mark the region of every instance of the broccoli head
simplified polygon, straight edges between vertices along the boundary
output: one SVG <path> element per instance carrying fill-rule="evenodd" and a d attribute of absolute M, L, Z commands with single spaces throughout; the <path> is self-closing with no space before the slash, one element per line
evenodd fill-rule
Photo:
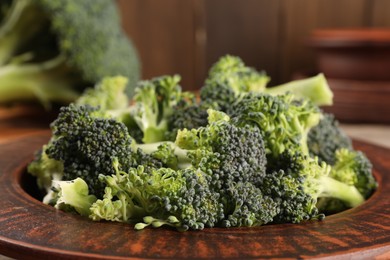
<path fill-rule="evenodd" d="M 77 98 L 83 89 L 97 82 L 105 76 L 123 75 L 129 78 L 127 92 L 131 95 L 134 89 L 135 83 L 139 77 L 139 66 L 136 52 L 132 44 L 121 29 L 118 12 L 113 0 L 89 0 L 85 1 L 69 0 L 52 1 L 48 0 L 13 0 L 6 12 L 0 30 L 0 102 L 4 103 L 19 100 L 30 100 L 37 99 L 47 107 L 53 102 L 69 103 Z"/>
<path fill-rule="evenodd" d="M 219 189 L 224 188 L 232 182 L 251 182 L 255 184 L 264 176 L 266 164 L 266 156 L 261 134 L 258 128 L 248 127 L 250 126 L 239 127 L 235 126 L 227 115 L 221 112 L 210 109 L 208 111 L 209 116 L 208 118 L 209 122 L 207 126 L 189 130 L 185 129 L 179 131 L 175 143 L 180 148 L 186 153 L 185 156 L 179 156 L 179 160 L 190 161 L 191 165 L 212 176 L 212 184 L 214 188 Z"/>
<path fill-rule="evenodd" d="M 198 170 L 194 169 L 175 170 L 168 168 L 151 169 L 147 170 L 143 167 L 131 168 L 128 172 L 120 171 L 117 166 L 117 162 L 114 162 L 116 171 L 115 175 L 100 176 L 101 180 L 107 184 L 106 188 L 104 198 L 95 202 L 91 208 L 92 213 L 90 217 L 94 220 L 99 220 L 101 219 L 135 223 L 140 222 L 134 228 L 141 229 L 149 225 L 156 227 L 164 225 L 172 226 L 180 230 L 192 229 L 197 230 L 207 227 L 213 227 L 223 216 L 223 210 L 218 200 L 219 194 L 209 189 L 209 176 Z"/>
<path fill-rule="evenodd" d="M 297 101 L 291 94 L 287 94 L 278 96 L 273 96 L 266 94 L 258 94 L 252 93 L 246 95 L 243 99 L 232 107 L 232 112 L 231 116 L 234 123 L 238 125 L 250 125 L 258 128 L 264 141 L 268 159 L 270 163 L 286 150 L 299 150 L 308 154 L 307 141 L 307 136 L 309 131 L 313 126 L 317 125 L 321 117 L 321 113 L 317 106 L 306 100 Z"/>
<path fill-rule="evenodd" d="M 338 122 L 332 114 L 327 113 L 323 113 L 323 116 L 320 121 L 318 125 L 314 126 L 308 133 L 307 143 L 310 155 L 318 157 L 319 161 L 323 161 L 332 166 L 335 162 L 336 158 L 335 154 L 336 150 L 343 148 L 352 149 L 352 144 L 351 140 L 344 132 L 340 127 Z"/>
<path fill-rule="evenodd" d="M 193 98 L 192 94 L 182 91 L 179 83 L 181 79 L 177 74 L 173 76 L 164 76 L 145 81 L 141 81 L 137 86 L 134 98 L 135 102 L 136 102 L 133 113 L 133 117 L 136 123 L 143 134 L 142 142 L 147 143 L 152 143 L 166 140 L 167 130 L 168 132 L 169 119 L 174 112 L 175 107 L 186 98 Z"/>
<path fill-rule="evenodd" d="M 288 151 L 287 150 L 280 155 L 278 163 L 267 169 L 267 173 L 260 188 L 264 194 L 269 196 L 279 203 L 279 214 L 274 218 L 274 222 L 279 223 L 298 223 L 305 220 L 314 219 L 322 219 L 324 216 L 317 207 L 318 198 L 334 198 L 342 201 L 349 207 L 354 207 L 364 203 L 364 197 L 355 186 L 344 183 L 330 176 L 331 167 L 325 163 L 320 163 L 315 159 L 301 153 Z"/>
<path fill-rule="evenodd" d="M 209 105 L 203 102 L 197 103 L 194 101 L 188 101 L 184 100 L 180 102 L 175 108 L 172 114 L 168 120 L 168 130 L 166 135 L 166 139 L 171 141 L 175 141 L 178 131 L 182 129 L 192 129 L 207 126 L 208 122 L 208 115 L 207 111 L 210 107 Z"/>
<path fill-rule="evenodd" d="M 48 157 L 63 163 L 64 171 L 62 180 L 70 181 L 80 177 L 87 183 L 91 194 L 98 196 L 102 195 L 105 186 L 98 179 L 99 174 L 109 175 L 115 173 L 112 163 L 114 158 L 118 158 L 118 162 L 121 168 L 126 169 L 138 165 L 161 167 L 161 163 L 149 156 L 141 152 L 136 146 L 128 132 L 124 124 L 113 119 L 107 119 L 98 117 L 94 117 L 94 113 L 99 109 L 88 106 L 79 106 L 71 104 L 67 107 L 61 108 L 58 118 L 51 125 L 53 136 L 46 150 Z"/>
<path fill-rule="evenodd" d="M 205 84 L 202 88 L 200 94 L 202 102 L 206 102 L 213 108 L 229 113 L 232 105 L 240 101 L 245 94 L 250 93 L 266 93 L 272 95 L 282 95 L 288 92 L 292 93 L 296 99 L 308 99 L 317 105 L 331 105 L 333 101 L 333 95 L 329 87 L 325 78 L 322 74 L 306 79 L 293 81 L 277 86 L 267 88 L 266 85 L 270 79 L 264 72 L 259 72 L 245 65 L 240 58 L 228 55 L 223 57 L 210 69 L 208 78 L 206 79 Z"/>

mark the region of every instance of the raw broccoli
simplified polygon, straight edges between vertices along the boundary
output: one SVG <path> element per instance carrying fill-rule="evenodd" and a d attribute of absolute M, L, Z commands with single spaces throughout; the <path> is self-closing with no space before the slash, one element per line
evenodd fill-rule
<path fill-rule="evenodd" d="M 209 122 L 208 126 L 190 130 L 184 129 L 179 131 L 175 143 L 181 149 L 180 153 L 186 152 L 183 156 L 179 154 L 178 158 L 182 165 L 189 161 L 192 166 L 200 169 L 204 172 L 212 176 L 212 186 L 216 189 L 226 188 L 232 182 L 250 182 L 254 184 L 258 183 L 265 174 L 266 161 L 266 157 L 264 145 L 260 131 L 256 128 L 247 126 L 239 127 L 235 126 L 227 115 L 221 112 L 210 109 L 208 110 L 209 116 L 208 118 Z"/>
<path fill-rule="evenodd" d="M 126 170 L 133 166 L 142 165 L 146 166 L 150 165 L 154 167 L 162 167 L 161 163 L 149 156 L 141 152 L 137 147 L 124 124 L 113 119 L 107 119 L 93 116 L 95 111 L 99 113 L 98 109 L 88 106 L 79 106 L 72 104 L 67 107 L 61 108 L 58 118 L 51 125 L 53 136 L 46 150 L 48 158 L 62 162 L 64 167 L 64 171 L 62 180 L 72 180 L 78 177 L 82 178 L 88 185 L 90 193 L 98 197 L 103 194 L 104 186 L 98 179 L 99 174 L 109 175 L 115 172 L 112 163 L 113 158 L 118 158 L 119 164 L 121 168 Z"/>
<path fill-rule="evenodd" d="M 45 144 L 35 155 L 35 159 L 28 165 L 28 172 L 32 175 L 36 177 L 37 181 L 38 188 L 45 191 L 47 193 L 50 191 L 53 180 L 61 180 L 63 175 L 64 168 L 62 162 L 52 159 L 47 156 L 46 151 L 47 147 L 50 146 L 50 141 L 49 144 Z"/>
<path fill-rule="evenodd" d="M 198 170 L 191 168 L 177 171 L 167 168 L 152 169 L 148 171 L 143 167 L 131 168 L 128 172 L 120 171 L 115 163 L 116 174 L 108 176 L 100 176 L 100 179 L 107 184 L 104 198 L 95 202 L 91 208 L 92 213 L 90 217 L 94 220 L 99 220 L 101 219 L 135 223 L 144 221 L 144 223 L 138 223 L 134 228 L 141 229 L 149 225 L 156 227 L 167 225 L 173 226 L 180 230 L 194 229 L 197 230 L 206 227 L 213 227 L 223 216 L 222 206 L 220 206 L 218 193 L 209 189 L 209 176 Z"/>
<path fill-rule="evenodd" d="M 208 104 L 202 102 L 200 103 L 195 102 L 195 100 L 191 101 L 184 100 L 180 101 L 173 111 L 172 115 L 168 118 L 168 130 L 166 133 L 166 139 L 172 141 L 176 140 L 177 132 L 182 129 L 192 129 L 207 126 L 208 122 L 208 115 L 207 110 L 212 107 Z"/>
<path fill-rule="evenodd" d="M 335 179 L 348 185 L 355 187 L 365 199 L 369 198 L 377 187 L 377 183 L 372 174 L 372 165 L 366 156 L 362 152 L 344 148 L 340 148 L 335 153 L 335 162 L 330 173 L 330 176 Z M 329 214 L 339 212 L 348 208 L 348 206 L 343 201 L 335 199 L 323 198 L 318 201 L 317 207 L 321 210 Z"/>
<path fill-rule="evenodd" d="M 286 150 L 299 150 L 306 154 L 308 153 L 307 142 L 307 135 L 309 131 L 313 126 L 317 125 L 321 117 L 321 113 L 317 106 L 306 100 L 298 101 L 294 99 L 293 95 L 289 94 L 274 96 L 266 94 L 261 94 L 249 93 L 233 106 L 231 110 L 233 111 L 231 115 L 233 122 L 238 125 L 251 125 L 259 128 L 262 137 L 264 141 L 267 153 L 268 163 L 270 163 L 274 160 L 278 160 L 278 156 Z"/>
<path fill-rule="evenodd" d="M 94 88 L 89 88 L 85 90 L 82 94 L 75 102 L 76 105 L 88 105 L 94 107 L 99 107 L 99 109 L 107 112 L 112 111 L 116 114 L 116 111 L 121 111 L 126 110 L 129 106 L 129 99 L 125 92 L 126 85 L 128 84 L 128 78 L 121 76 L 116 76 L 114 77 L 104 77 L 101 81 L 96 84 Z"/>
<path fill-rule="evenodd" d="M 246 66 L 240 58 L 228 55 L 220 59 L 210 70 L 209 75 L 204 85 L 201 90 L 200 94 L 202 102 L 212 104 L 214 108 L 229 113 L 230 107 L 238 101 L 239 102 L 246 93 L 267 93 L 271 95 L 280 95 L 290 91 L 297 99 L 305 98 L 310 100 L 317 105 L 331 105 L 333 101 L 333 95 L 329 87 L 325 78 L 322 74 L 306 79 L 294 81 L 274 87 L 266 88 L 269 78 L 262 72 L 258 72 L 252 68 Z"/>
<path fill-rule="evenodd" d="M 344 148 L 337 150 L 335 154 L 336 160 L 330 175 L 334 178 L 346 184 L 355 186 L 364 197 L 367 198 L 371 195 L 376 188 L 377 184 L 372 174 L 372 165 L 368 158 L 360 151 L 349 150 Z"/>
<path fill-rule="evenodd" d="M 305 220 L 314 219 L 322 219 L 324 215 L 320 213 L 316 205 L 319 198 L 335 198 L 341 200 L 349 207 L 354 207 L 364 203 L 364 197 L 355 186 L 344 183 L 335 179 L 330 176 L 331 167 L 325 163 L 320 163 L 315 159 L 301 153 L 286 150 L 279 157 L 278 163 L 267 169 L 267 173 L 260 188 L 264 194 L 269 196 L 279 203 L 279 214 L 274 218 L 274 222 L 279 223 L 298 223 Z M 339 171 L 335 168 L 334 171 Z"/>
<path fill-rule="evenodd" d="M 202 102 L 211 103 L 209 104 L 217 105 L 216 109 L 227 112 L 230 105 L 234 103 L 239 98 L 242 93 L 255 92 L 263 92 L 270 78 L 263 72 L 258 72 L 252 68 L 245 66 L 241 59 L 233 56 L 228 55 L 223 57 L 210 69 L 208 78 L 206 79 L 205 84 L 201 89 L 200 95 Z"/>
<path fill-rule="evenodd" d="M 69 103 L 77 98 L 83 89 L 97 82 L 105 76 L 123 75 L 129 77 L 128 92 L 131 96 L 139 76 L 139 67 L 137 55 L 132 44 L 121 29 L 118 12 L 113 0 L 88 0 L 84 1 L 72 0 L 13 0 L 11 5 L 8 9 L 0 27 L 0 102 L 4 103 L 19 100 L 30 100 L 37 99 L 48 108 L 51 102 Z"/>
<path fill-rule="evenodd" d="M 269 196 L 265 196 L 261 190 L 255 185 L 250 182 L 231 182 L 225 190 L 221 194 L 222 204 L 225 205 L 225 217 L 221 222 L 220 226 L 225 227 L 247 227 L 260 226 L 272 222 L 274 218 L 279 212 L 279 204 L 274 199 Z"/>
<path fill-rule="evenodd" d="M 203 227 L 221 226 L 225 227 L 254 226 L 262 225 L 272 221 L 278 210 L 277 203 L 271 198 L 263 195 L 256 185 L 260 183 L 265 174 L 265 167 L 266 161 L 264 148 L 258 128 L 242 127 L 237 127 L 231 124 L 227 115 L 221 112 L 209 110 L 209 121 L 207 126 L 189 130 L 179 130 L 175 144 L 169 142 L 146 144 L 138 146 L 142 151 L 163 162 L 170 165 L 172 169 L 159 168 L 148 173 L 143 167 L 131 170 L 127 173 L 101 177 L 107 184 L 105 197 L 97 202 L 93 208 L 92 218 L 122 221 L 130 221 L 134 218 L 139 219 L 142 215 L 145 221 L 136 225 L 137 230 L 149 225 L 157 227 L 165 224 L 173 226 L 179 229 L 203 229 Z M 184 177 L 185 189 L 180 191 L 173 189 L 182 185 L 178 185 L 176 179 Z M 121 178 L 126 178 L 125 184 L 117 184 Z M 166 182 L 170 184 L 165 187 L 161 187 Z M 151 210 L 144 210 L 148 204 Z M 205 196 L 212 199 L 205 200 Z"/>
<path fill-rule="evenodd" d="M 81 178 L 77 178 L 77 179 L 69 181 L 53 181 L 52 188 L 52 199 L 46 203 L 52 205 L 56 208 L 68 212 L 74 212 L 87 217 L 91 214 L 90 209 L 92 205 L 97 199 L 94 195 L 90 195 L 87 183 Z"/>
<path fill-rule="evenodd" d="M 136 103 L 134 108 L 133 117 L 138 126 L 141 130 L 143 134 L 142 142 L 147 143 L 152 143 L 166 140 L 166 135 L 168 130 L 169 118 L 172 115 L 176 105 L 184 99 L 193 96 L 192 94 L 186 92 L 182 92 L 181 88 L 179 84 L 181 78 L 177 75 L 172 76 L 165 76 L 146 81 L 141 81 L 136 87 L 134 99 Z"/>
<path fill-rule="evenodd" d="M 323 113 L 323 116 L 320 121 L 318 125 L 313 127 L 309 132 L 307 140 L 308 147 L 310 155 L 318 157 L 319 161 L 323 161 L 332 166 L 335 162 L 335 154 L 336 150 L 343 148 L 352 149 L 352 144 L 351 140 L 344 132 L 339 126 L 338 122 L 332 114 L 327 113 Z"/>

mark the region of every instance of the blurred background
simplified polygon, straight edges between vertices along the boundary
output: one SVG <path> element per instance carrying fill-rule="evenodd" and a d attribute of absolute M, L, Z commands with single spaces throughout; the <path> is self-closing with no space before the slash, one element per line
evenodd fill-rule
<path fill-rule="evenodd" d="M 138 48 L 143 65 L 143 78 L 149 78 L 157 75 L 178 73 L 182 76 L 182 86 L 187 89 L 196 89 L 200 88 L 210 66 L 221 56 L 225 54 L 239 55 L 245 63 L 260 70 L 265 70 L 271 77 L 271 86 L 291 80 L 295 73 L 305 70 L 313 70 L 316 65 L 316 56 L 314 50 L 308 46 L 308 38 L 313 30 L 320 28 L 390 27 L 390 1 L 384 0 L 243 0 L 118 0 L 122 16 L 123 26 Z"/>
<path fill-rule="evenodd" d="M 323 71 L 334 94 L 334 106 L 324 108 L 327 112 L 332 112 L 351 136 L 365 139 L 370 138 L 378 144 L 390 146 L 390 0 L 151 0 L 116 0 L 120 10 L 124 30 L 132 39 L 138 50 L 142 64 L 142 77 L 145 79 L 166 74 L 178 74 L 182 76 L 182 87 L 187 90 L 197 90 L 201 87 L 211 65 L 220 57 L 226 54 L 238 55 L 248 65 L 267 72 L 271 79 L 270 85 L 276 85 L 298 78 L 306 77 Z M 0 109 L 0 132 L 8 138 L 19 133 L 47 128 L 47 120 L 42 120 L 40 112 L 34 113 L 34 110 L 16 107 Z M 346 38 L 338 37 L 344 32 L 337 34 L 337 30 L 344 29 L 359 28 L 358 33 Z M 335 63 L 323 65 L 323 59 L 328 53 Z M 370 72 L 382 72 L 381 77 L 370 77 Z M 315 34 L 323 29 L 329 29 L 331 34 Z M 349 70 L 353 71 L 346 77 L 336 75 Z M 354 64 L 363 65 L 358 70 L 354 71 Z M 380 32 L 374 34 L 366 33 L 372 30 Z M 20 120 L 21 114 L 29 116 Z"/>

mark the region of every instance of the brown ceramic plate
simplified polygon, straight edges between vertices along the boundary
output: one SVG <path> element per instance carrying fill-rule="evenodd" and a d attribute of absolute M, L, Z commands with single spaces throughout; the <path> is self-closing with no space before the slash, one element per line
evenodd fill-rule
<path fill-rule="evenodd" d="M 93 222 L 82 217 L 62 212 L 44 204 L 30 196 L 34 182 L 25 172 L 26 165 L 31 161 L 33 152 L 49 139 L 47 134 L 37 134 L 0 145 L 0 254 L 23 259 L 65 259 L 76 258 L 80 259 L 169 258 L 207 258 L 211 259 L 222 258 L 311 258 L 315 257 L 336 258 L 377 258 L 390 259 L 390 150 L 363 143 L 356 143 L 356 147 L 364 151 L 374 164 L 374 173 L 380 185 L 375 194 L 364 204 L 359 207 L 328 217 L 322 222 L 312 221 L 300 224 L 291 224 L 269 225 L 256 228 L 206 229 L 202 231 L 179 232 L 169 229 L 146 229 L 142 231 L 135 231 L 131 225 L 119 223 Z"/>

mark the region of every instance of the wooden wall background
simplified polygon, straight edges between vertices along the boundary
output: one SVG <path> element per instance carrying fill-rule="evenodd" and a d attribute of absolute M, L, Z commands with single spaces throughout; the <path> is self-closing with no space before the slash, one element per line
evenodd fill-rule
<path fill-rule="evenodd" d="M 272 78 L 271 85 L 282 83 L 291 79 L 293 73 L 300 70 L 315 67 L 315 56 L 312 50 L 305 45 L 305 41 L 313 29 L 318 28 L 367 27 L 390 27 L 390 0 L 117 0 L 121 10 L 123 25 L 137 47 L 142 61 L 143 77 L 148 78 L 165 74 L 172 74 L 179 73 L 182 77 L 182 84 L 185 89 L 195 89 L 200 88 L 209 68 L 223 54 L 232 54 L 240 56 L 246 63 L 260 70 L 265 70 Z"/>

